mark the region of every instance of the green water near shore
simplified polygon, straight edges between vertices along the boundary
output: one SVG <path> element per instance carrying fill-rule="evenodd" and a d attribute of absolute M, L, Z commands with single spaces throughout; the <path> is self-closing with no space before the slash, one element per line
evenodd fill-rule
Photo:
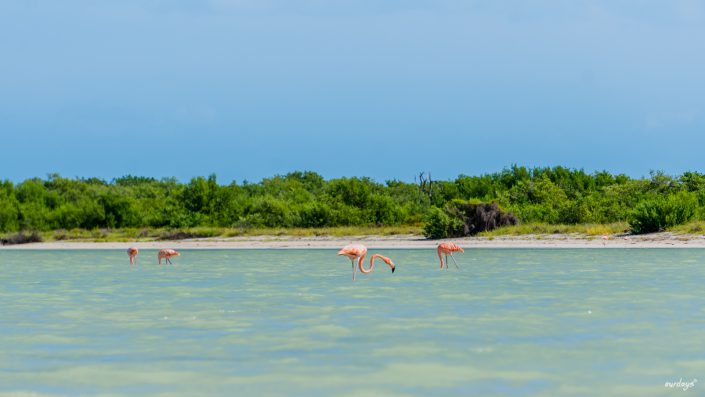
<path fill-rule="evenodd" d="M 374 272 L 352 283 L 349 261 L 330 250 L 187 250 L 169 266 L 156 266 L 156 251 L 141 251 L 137 266 L 131 267 L 123 251 L 0 251 L 0 395 L 95 396 L 101 395 L 134 396 L 254 395 L 261 396 L 354 396 L 377 395 L 400 396 L 658 396 L 684 393 L 664 386 L 665 381 L 705 379 L 705 293 L 705 249 L 520 250 L 476 249 L 457 256 L 462 270 L 440 270 L 433 250 L 381 250 L 399 265 L 394 275 L 380 262 Z M 696 383 L 689 393 L 697 396 L 705 386 Z"/>

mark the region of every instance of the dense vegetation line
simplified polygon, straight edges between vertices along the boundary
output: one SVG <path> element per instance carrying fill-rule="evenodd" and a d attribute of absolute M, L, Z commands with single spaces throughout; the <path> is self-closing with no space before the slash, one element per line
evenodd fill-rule
<path fill-rule="evenodd" d="M 257 183 L 218 184 L 215 176 L 193 178 L 189 183 L 180 183 L 173 177 L 159 180 L 147 177 L 125 176 L 108 182 L 97 178 L 70 179 L 54 174 L 45 179 L 35 178 L 16 184 L 6 180 L 0 183 L 0 232 L 67 230 L 76 229 L 184 228 L 209 227 L 250 229 L 255 228 L 317 228 L 351 226 L 425 226 L 426 234 L 432 237 L 475 233 L 482 230 L 468 214 L 478 212 L 480 221 L 498 225 L 521 223 L 559 225 L 627 223 L 634 233 L 656 231 L 694 219 L 705 220 L 705 175 L 690 171 L 676 177 L 653 171 L 649 177 L 636 179 L 603 171 L 590 174 L 583 171 L 561 167 L 531 168 L 513 166 L 500 172 L 476 176 L 461 175 L 450 181 L 434 181 L 420 177 L 420 184 L 392 180 L 380 183 L 368 178 L 341 178 L 326 180 L 316 172 L 296 172 L 264 179 Z"/>

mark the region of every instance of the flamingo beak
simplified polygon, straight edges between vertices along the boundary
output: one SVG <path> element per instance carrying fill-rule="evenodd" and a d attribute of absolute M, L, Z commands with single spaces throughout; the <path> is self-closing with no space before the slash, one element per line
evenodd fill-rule
<path fill-rule="evenodd" d="M 391 270 L 393 274 L 395 271 L 395 267 L 396 269 L 395 265 L 394 268 L 393 266 Z"/>

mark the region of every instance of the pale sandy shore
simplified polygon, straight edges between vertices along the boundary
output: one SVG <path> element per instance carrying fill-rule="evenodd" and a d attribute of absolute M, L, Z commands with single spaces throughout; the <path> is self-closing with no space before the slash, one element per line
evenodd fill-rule
<path fill-rule="evenodd" d="M 391 236 L 310 237 L 289 237 L 269 236 L 193 239 L 174 241 L 136 242 L 74 242 L 62 241 L 6 246 L 1 246 L 0 250 L 33 250 L 106 249 L 126 249 L 133 246 L 143 249 L 173 248 L 178 249 L 335 249 L 351 243 L 362 243 L 373 249 L 424 249 L 435 248 L 439 241 L 435 240 L 428 240 L 421 236 L 409 235 Z M 632 236 L 610 236 L 607 241 L 600 237 L 575 235 L 541 235 L 507 236 L 491 238 L 477 237 L 443 240 L 454 242 L 464 248 L 705 248 L 705 235 L 686 235 L 667 233 L 655 233 L 646 235 Z"/>

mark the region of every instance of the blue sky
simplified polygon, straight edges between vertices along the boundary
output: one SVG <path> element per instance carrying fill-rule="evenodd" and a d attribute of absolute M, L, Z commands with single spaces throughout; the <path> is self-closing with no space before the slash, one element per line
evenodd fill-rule
<path fill-rule="evenodd" d="M 674 173 L 705 168 L 705 1 L 524 1 L 204 0 L 2 0 L 0 12 L 0 179 L 20 180 L 53 172 L 68 176 L 110 178 L 129 174 L 187 179 L 216 172 L 220 182 L 251 180 L 295 170 L 315 170 L 326 177 L 351 176 L 409 180 L 420 171 L 430 171 L 438 179 L 497 171 L 514 163 L 529 166 L 565 165 L 590 171 L 604 169 L 640 177 L 653 169 Z"/>

